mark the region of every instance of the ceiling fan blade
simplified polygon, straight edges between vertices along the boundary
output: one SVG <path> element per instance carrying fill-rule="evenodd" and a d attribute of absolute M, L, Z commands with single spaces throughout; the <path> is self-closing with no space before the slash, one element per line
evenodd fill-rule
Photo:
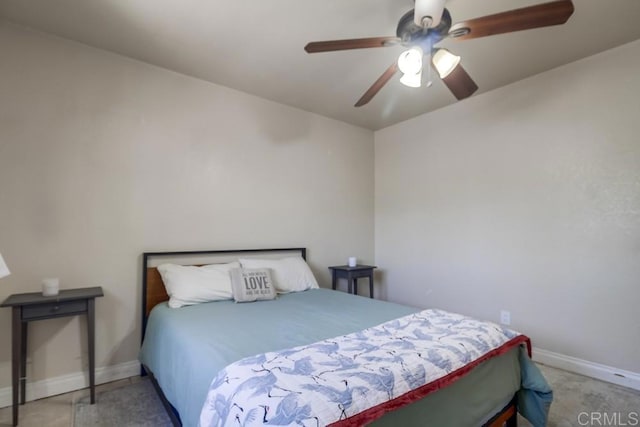
<path fill-rule="evenodd" d="M 467 98 L 477 91 L 478 87 L 477 85 L 466 71 L 459 63 L 447 76 L 441 79 L 457 99 L 460 100 Z"/>
<path fill-rule="evenodd" d="M 373 84 L 363 95 L 357 102 L 354 107 L 359 107 L 367 104 L 398 71 L 398 66 L 396 61 L 373 83 Z"/>
<path fill-rule="evenodd" d="M 351 39 L 313 42 L 308 43 L 304 48 L 307 53 L 314 53 L 334 51 L 345 50 L 369 48 L 385 47 L 394 45 L 400 42 L 399 37 L 375 37 L 371 38 Z"/>
<path fill-rule="evenodd" d="M 563 24 L 567 21 L 574 11 L 574 6 L 571 0 L 559 0 L 551 2 L 486 16 L 457 23 L 452 26 L 449 32 L 449 36 L 458 40 L 470 39 L 518 31 L 543 27 Z"/>

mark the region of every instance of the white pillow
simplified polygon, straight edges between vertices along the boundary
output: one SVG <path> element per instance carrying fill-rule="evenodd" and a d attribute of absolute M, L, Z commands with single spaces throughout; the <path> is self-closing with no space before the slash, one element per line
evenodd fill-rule
<path fill-rule="evenodd" d="M 243 268 L 254 269 L 260 269 L 267 268 L 271 269 L 272 275 L 277 292 L 282 293 L 296 292 L 319 287 L 317 282 L 307 263 L 300 257 L 289 257 L 281 259 L 260 259 L 242 258 L 239 260 Z"/>
<path fill-rule="evenodd" d="M 232 299 L 231 283 L 229 270 L 241 267 L 238 262 L 224 264 L 213 264 L 200 267 L 171 264 L 162 264 L 157 267 L 169 296 L 169 307 L 174 308 L 179 308 L 183 306 L 197 304 L 203 302 Z"/>

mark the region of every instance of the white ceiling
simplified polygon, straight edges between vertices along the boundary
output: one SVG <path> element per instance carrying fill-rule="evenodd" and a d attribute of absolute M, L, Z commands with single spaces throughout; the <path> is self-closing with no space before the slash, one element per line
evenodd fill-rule
<path fill-rule="evenodd" d="M 357 108 L 352 106 L 402 50 L 401 46 L 315 54 L 304 53 L 303 46 L 310 41 L 394 35 L 398 19 L 414 6 L 411 0 L 75 0 L 0 0 L 0 17 L 15 23 L 114 52 L 215 83 L 374 130 L 379 129 L 455 102 L 453 96 L 436 77 L 432 88 L 411 89 L 401 85 L 395 76 L 367 106 Z M 640 38 L 640 0 L 574 0 L 575 12 L 565 25 L 465 41 L 446 40 L 441 45 L 462 56 L 463 65 L 479 86 L 482 93 L 544 71 Z M 448 0 L 447 5 L 455 22 L 539 3 L 547 0 Z"/>

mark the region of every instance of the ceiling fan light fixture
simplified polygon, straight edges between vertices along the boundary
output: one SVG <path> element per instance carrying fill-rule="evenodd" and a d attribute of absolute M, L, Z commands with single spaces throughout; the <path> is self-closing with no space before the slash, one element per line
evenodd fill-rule
<path fill-rule="evenodd" d="M 461 59 L 460 56 L 455 55 L 445 49 L 441 48 L 436 50 L 432 56 L 432 62 L 439 75 L 442 79 L 446 78 L 458 65 Z"/>

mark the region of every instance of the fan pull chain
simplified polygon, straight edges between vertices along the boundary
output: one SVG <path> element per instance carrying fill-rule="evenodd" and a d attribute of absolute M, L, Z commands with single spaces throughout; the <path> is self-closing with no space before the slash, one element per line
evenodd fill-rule
<path fill-rule="evenodd" d="M 425 54 L 427 61 L 427 69 L 428 67 L 427 76 L 427 81 L 426 85 L 427 87 L 431 87 L 433 83 L 432 80 L 432 72 L 431 59 L 432 51 L 431 47 L 426 55 Z"/>

